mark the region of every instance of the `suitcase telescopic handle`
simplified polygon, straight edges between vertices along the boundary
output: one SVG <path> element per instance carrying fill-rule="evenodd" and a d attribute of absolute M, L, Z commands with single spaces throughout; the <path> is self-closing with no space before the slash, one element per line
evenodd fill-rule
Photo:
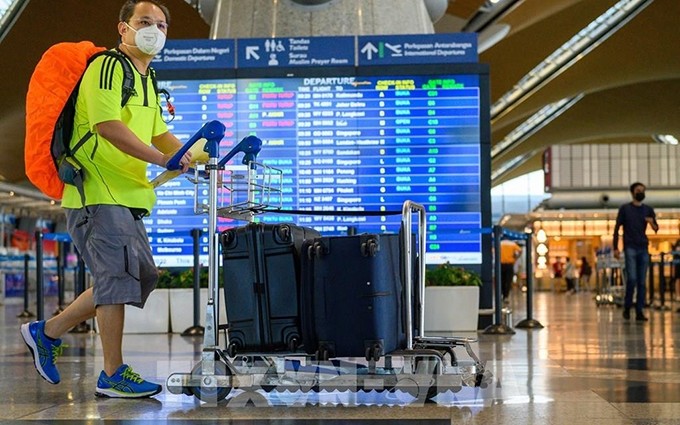
<path fill-rule="evenodd" d="M 424 338 L 424 309 L 423 311 L 425 292 L 424 288 L 425 282 L 425 273 L 426 263 L 425 259 L 426 247 L 426 212 L 423 205 L 408 200 L 403 203 L 402 212 L 402 225 L 404 234 L 402 252 L 404 256 L 403 266 L 404 268 L 403 272 L 406 296 L 406 341 L 408 350 L 412 350 L 414 341 L 413 310 L 413 265 L 412 261 L 413 257 L 412 248 L 412 224 L 413 213 L 417 211 L 418 217 L 418 247 L 419 253 L 418 270 L 419 294 L 418 301 L 420 304 L 417 310 L 419 312 L 418 317 L 420 336 Z"/>

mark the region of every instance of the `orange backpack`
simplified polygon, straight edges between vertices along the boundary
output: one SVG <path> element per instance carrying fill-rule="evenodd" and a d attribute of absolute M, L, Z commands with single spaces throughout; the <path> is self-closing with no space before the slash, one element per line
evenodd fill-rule
<path fill-rule="evenodd" d="M 72 155 L 93 135 L 90 131 L 72 147 L 70 147 L 78 88 L 83 74 L 92 60 L 101 55 L 106 55 L 116 58 L 123 68 L 124 74 L 121 107 L 125 105 L 134 91 L 134 75 L 130 65 L 121 52 L 94 46 L 89 40 L 77 43 L 59 43 L 49 48 L 38 63 L 30 79 L 26 101 L 26 119 L 25 160 L 26 174 L 31 182 L 46 195 L 57 200 L 62 198 L 65 183 L 77 186 L 84 201 L 84 193 L 82 187 L 82 167 Z"/>

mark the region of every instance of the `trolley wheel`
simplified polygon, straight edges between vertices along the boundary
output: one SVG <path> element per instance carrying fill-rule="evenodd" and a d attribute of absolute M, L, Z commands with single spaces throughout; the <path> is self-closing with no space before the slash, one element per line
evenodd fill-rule
<path fill-rule="evenodd" d="M 397 390 L 409 395 L 425 403 L 432 403 L 432 398 L 436 397 L 438 393 L 436 385 L 427 386 L 427 390 L 411 378 L 401 378 L 394 387 L 389 390 L 393 393 Z"/>
<path fill-rule="evenodd" d="M 228 396 L 232 389 L 231 387 L 209 387 L 198 386 L 188 388 L 198 399 L 202 401 L 215 403 L 223 400 Z M 221 361 L 215 361 L 215 375 L 223 376 L 232 375 L 226 364 Z M 202 373 L 202 362 L 199 362 L 190 373 L 195 376 L 200 376 Z"/>
<path fill-rule="evenodd" d="M 491 383 L 493 379 L 493 375 L 490 373 L 491 372 L 487 370 L 483 372 L 478 372 L 477 375 L 475 382 L 476 386 L 482 388 L 487 388 Z"/>

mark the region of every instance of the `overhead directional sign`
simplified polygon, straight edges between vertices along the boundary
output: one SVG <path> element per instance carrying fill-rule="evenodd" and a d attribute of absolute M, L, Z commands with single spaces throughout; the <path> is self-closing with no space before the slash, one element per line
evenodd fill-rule
<path fill-rule="evenodd" d="M 477 45 L 477 37 L 475 33 L 457 33 L 453 34 L 409 35 L 358 36 L 358 66 L 373 65 L 380 65 L 426 63 L 474 63 L 478 62 Z"/>
<path fill-rule="evenodd" d="M 339 37 L 305 37 L 273 38 L 237 39 L 238 61 L 238 68 L 264 68 L 287 67 L 332 66 L 355 66 L 355 37 L 349 36 Z"/>
<path fill-rule="evenodd" d="M 262 68 L 291 67 L 314 67 L 318 66 L 347 67 L 374 65 L 441 63 L 478 63 L 477 38 L 475 33 L 451 33 L 453 34 L 360 36 L 267 38 L 199 40 L 169 40 L 165 47 L 152 63 L 156 70 Z"/>
<path fill-rule="evenodd" d="M 192 68 L 199 69 L 227 69 L 235 67 L 235 44 L 234 40 L 226 39 L 219 39 L 215 40 L 169 40 L 163 50 L 155 58 L 152 63 L 153 67 L 158 70 L 181 69 L 188 69 Z"/>

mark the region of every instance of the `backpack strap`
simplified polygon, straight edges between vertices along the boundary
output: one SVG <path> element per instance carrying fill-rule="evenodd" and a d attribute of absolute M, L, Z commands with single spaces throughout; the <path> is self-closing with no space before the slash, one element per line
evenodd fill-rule
<path fill-rule="evenodd" d="M 133 71 L 130 64 L 124 56 L 124 55 L 116 50 L 106 50 L 93 55 L 88 62 L 88 67 L 98 56 L 110 56 L 116 58 L 121 65 L 123 70 L 123 78 L 122 89 L 121 108 L 122 108 L 126 105 L 130 98 L 135 92 L 134 86 L 135 80 Z M 70 149 L 70 154 L 74 155 L 76 151 L 80 149 L 85 142 L 92 136 L 92 132 L 88 130 L 88 132 L 78 141 L 74 147 Z"/>
<path fill-rule="evenodd" d="M 148 72 L 151 79 L 155 95 L 157 97 L 159 93 L 158 84 L 155 71 L 150 65 L 148 68 Z"/>
<path fill-rule="evenodd" d="M 58 168 L 60 175 L 64 177 L 68 176 L 68 180 L 61 179 L 68 182 L 76 187 L 80 195 L 82 205 L 86 209 L 82 165 L 74 156 L 77 151 L 92 137 L 93 134 L 89 129 L 72 148 L 69 145 L 70 141 L 65 141 L 66 147 L 65 154 Z M 94 60 L 100 56 L 109 56 L 115 58 L 121 65 L 123 73 L 121 108 L 125 106 L 131 97 L 135 92 L 134 86 L 135 84 L 134 73 L 130 64 L 123 54 L 117 50 L 107 50 L 94 54 L 88 61 L 88 67 Z M 74 92 L 79 92 L 80 82 L 79 81 Z M 154 87 L 156 87 L 155 78 L 154 79 Z"/>
<path fill-rule="evenodd" d="M 122 91 L 121 108 L 125 106 L 129 100 L 131 96 L 135 93 L 134 84 L 135 83 L 134 74 L 132 67 L 124 54 L 117 49 L 102 52 L 101 54 L 106 54 L 117 58 L 121 65 L 123 70 L 123 78 Z M 154 87 L 156 87 L 155 76 L 153 79 Z"/>
<path fill-rule="evenodd" d="M 171 116 L 170 121 L 172 121 L 175 117 L 175 109 L 170 100 L 170 93 L 165 89 L 159 89 L 155 71 L 152 67 L 149 67 L 149 75 L 150 75 L 156 99 L 158 99 L 159 95 L 163 95 L 165 99 L 168 114 Z M 159 103 L 159 112 L 162 118 L 163 113 L 163 109 Z"/>

